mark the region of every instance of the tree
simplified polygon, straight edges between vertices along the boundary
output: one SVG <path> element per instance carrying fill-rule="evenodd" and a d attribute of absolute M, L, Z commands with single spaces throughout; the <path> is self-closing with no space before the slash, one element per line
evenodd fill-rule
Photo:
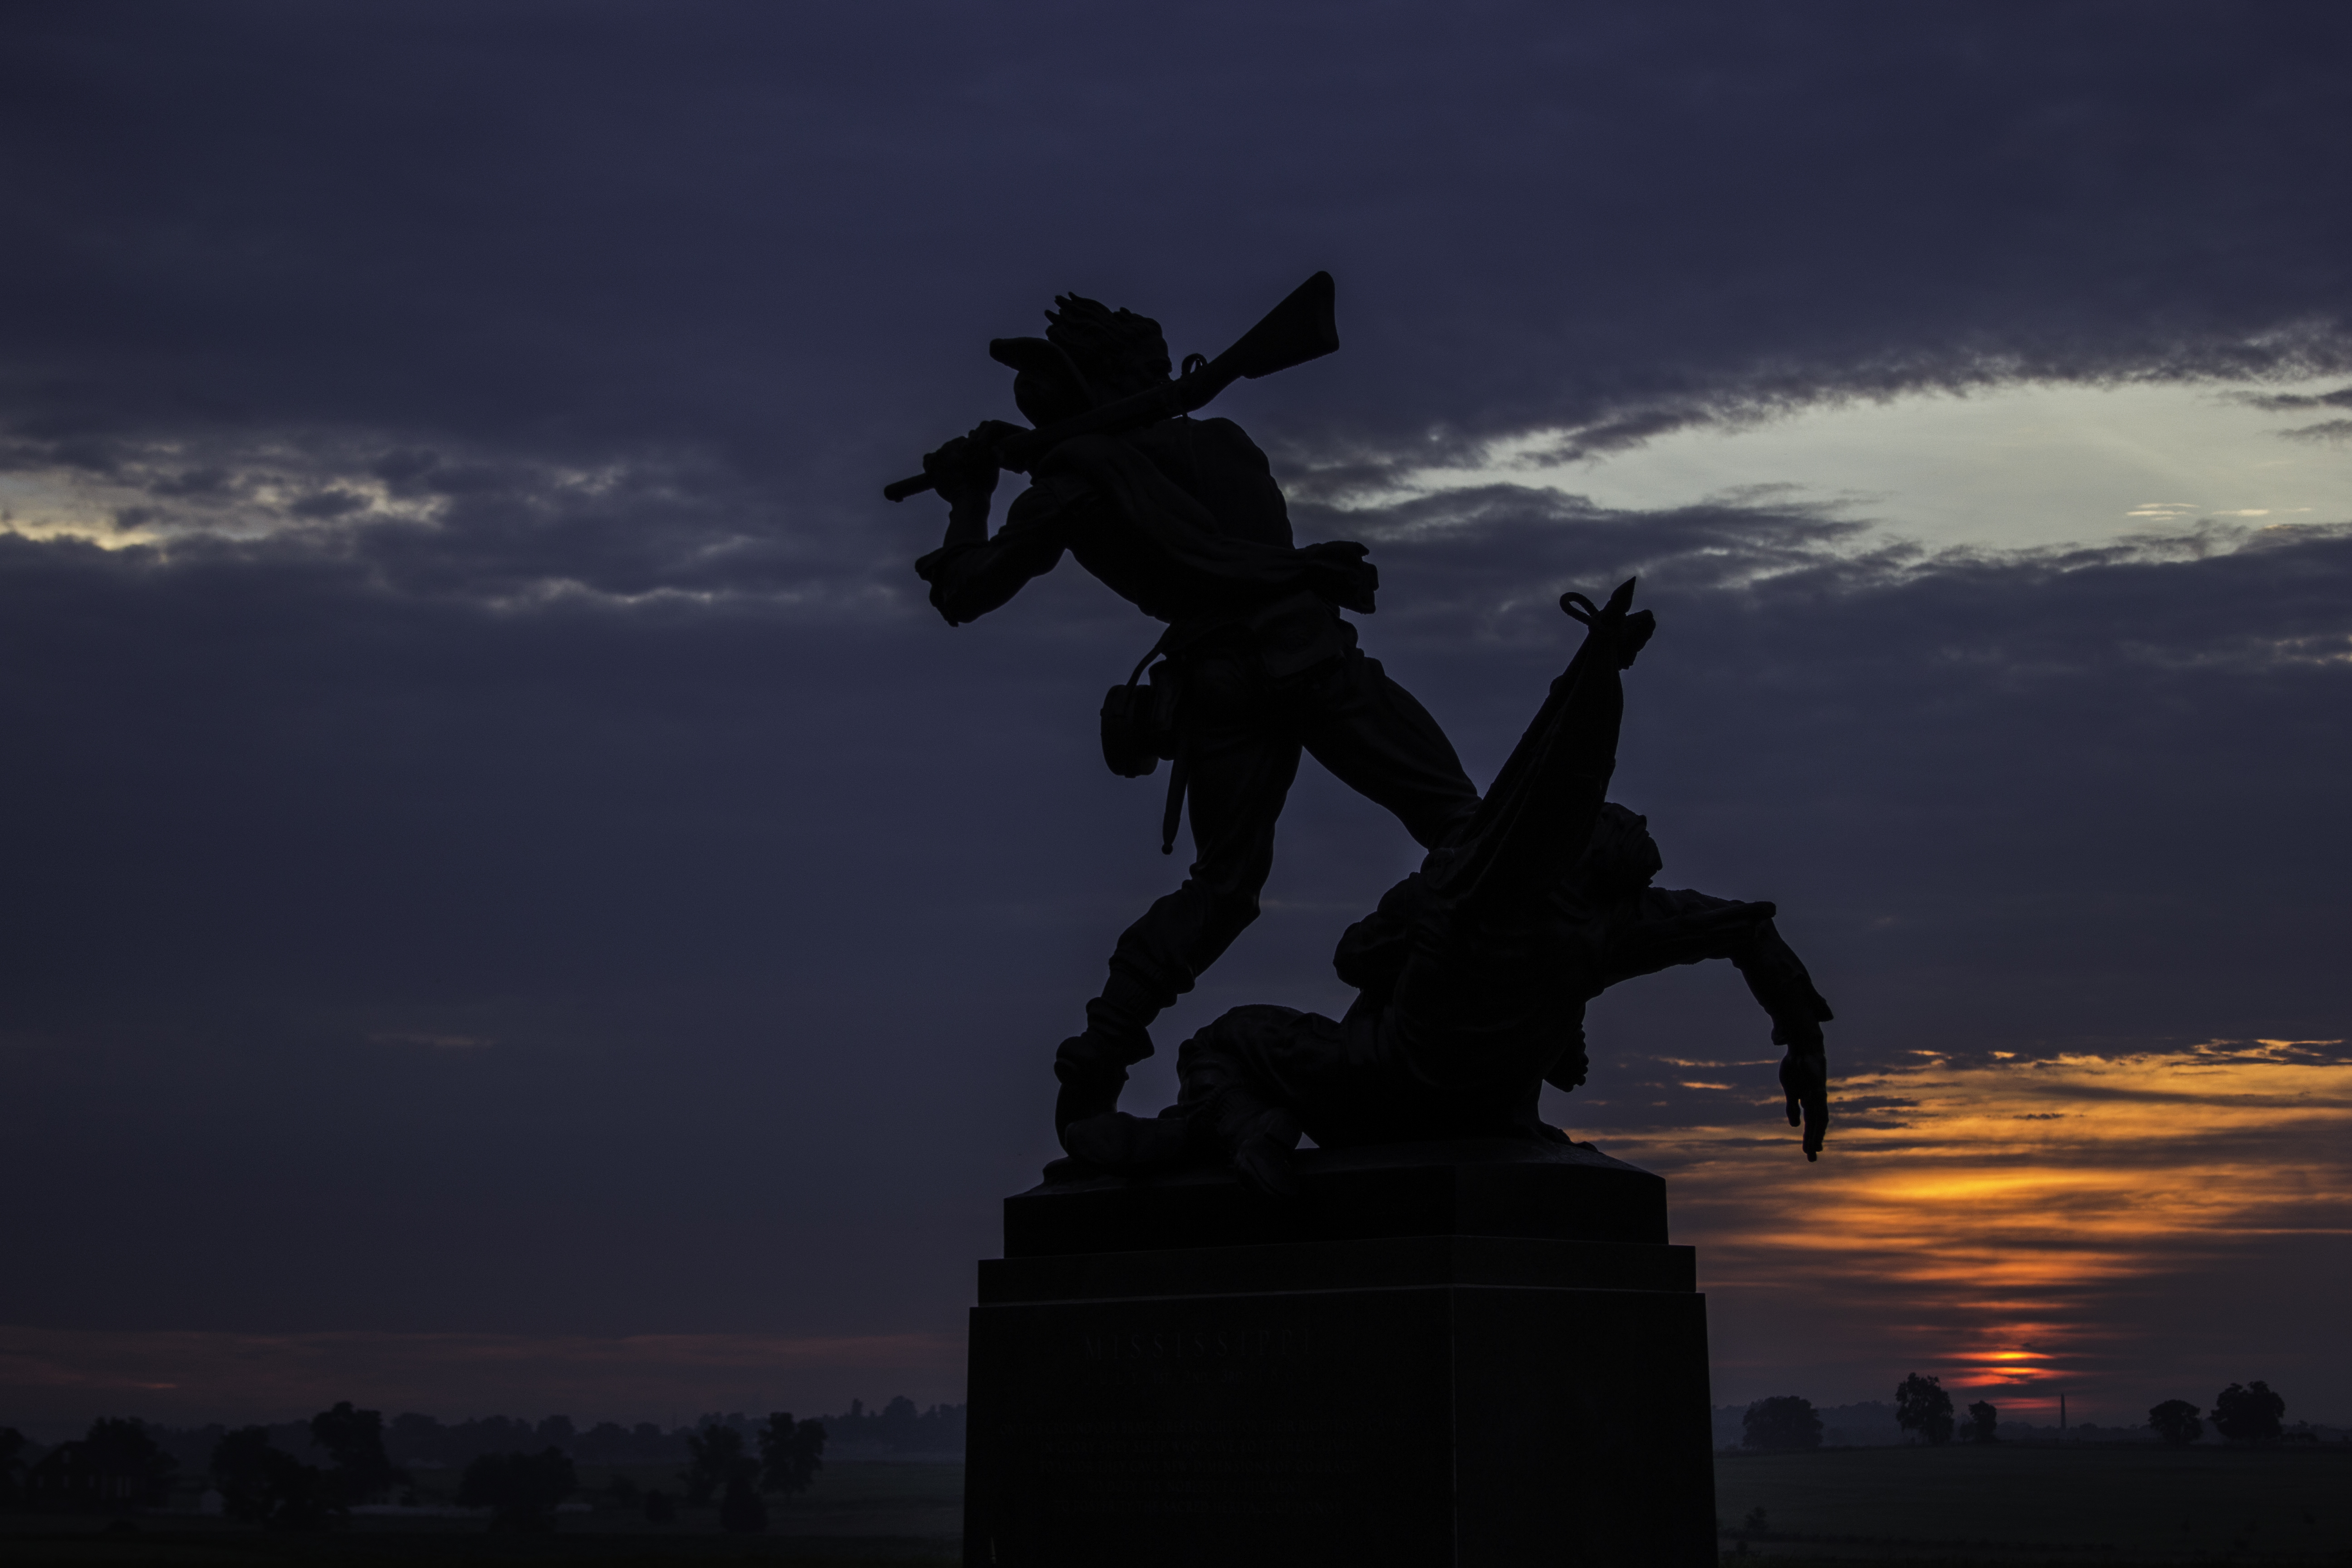
<path fill-rule="evenodd" d="M 1792 1395 L 1770 1397 L 1750 1404 L 1743 1416 L 1743 1447 L 1763 1449 L 1810 1449 L 1821 1446 L 1822 1421 L 1808 1399 Z"/>
<path fill-rule="evenodd" d="M 758 1473 L 758 1462 L 744 1455 L 742 1433 L 730 1426 L 711 1424 L 687 1437 L 691 1464 L 678 1478 L 687 1484 L 688 1503 L 698 1507 L 706 1504 L 740 1474 L 748 1480 Z"/>
<path fill-rule="evenodd" d="M 758 1434 L 761 1490 L 798 1494 L 805 1491 L 820 1468 L 826 1435 L 822 1422 L 814 1419 L 797 1422 L 790 1412 L 772 1413 Z"/>
<path fill-rule="evenodd" d="M 728 1479 L 726 1493 L 719 1509 L 719 1521 L 723 1530 L 731 1533 L 756 1533 L 764 1531 L 768 1521 L 766 1507 L 749 1476 L 738 1472 Z"/>
<path fill-rule="evenodd" d="M 1954 1429 L 1953 1404 L 1950 1395 L 1941 1389 L 1939 1378 L 1912 1373 L 1895 1390 L 1896 1417 L 1899 1427 L 1923 1435 L 1930 1444 L 1939 1446 L 1949 1440 Z"/>
<path fill-rule="evenodd" d="M 1990 1444 L 1998 1441 L 1998 1408 L 1989 1402 L 1978 1401 L 1967 1407 L 1972 1422 L 1970 1438 L 1979 1444 Z"/>
<path fill-rule="evenodd" d="M 29 1442 L 21 1432 L 12 1427 L 0 1427 L 0 1507 L 12 1507 L 18 1500 L 18 1474 L 25 1467 L 24 1452 Z"/>
<path fill-rule="evenodd" d="M 211 1484 L 221 1495 L 226 1516 L 254 1523 L 265 1520 L 270 1511 L 268 1457 L 276 1452 L 270 1446 L 267 1430 L 257 1425 L 226 1433 L 214 1447 L 207 1468 Z"/>
<path fill-rule="evenodd" d="M 208 1468 L 212 1485 L 222 1496 L 225 1512 L 233 1518 L 281 1529 L 312 1529 L 322 1522 L 327 1512 L 345 1505 L 340 1489 L 318 1467 L 303 1464 L 272 1446 L 266 1427 L 252 1426 L 226 1434 L 214 1447 Z"/>
<path fill-rule="evenodd" d="M 311 1417 L 310 1427 L 313 1441 L 332 1458 L 346 1502 L 364 1502 L 376 1500 L 408 1478 L 391 1464 L 384 1449 L 383 1415 L 375 1410 L 355 1410 L 348 1400 Z"/>
<path fill-rule="evenodd" d="M 2210 1415 L 2215 1428 L 2227 1439 L 2263 1447 L 2279 1440 L 2284 1406 L 2283 1397 L 2269 1389 L 2264 1382 L 2256 1381 L 2246 1386 L 2233 1383 L 2216 1396 Z"/>
<path fill-rule="evenodd" d="M 494 1510 L 493 1530 L 541 1531 L 551 1528 L 551 1513 L 577 1487 L 576 1470 L 570 1458 L 552 1446 L 536 1456 L 518 1452 L 479 1456 L 469 1463 L 463 1474 L 457 1501 L 462 1507 L 486 1507 Z"/>
<path fill-rule="evenodd" d="M 675 1505 L 669 1495 L 657 1489 L 647 1490 L 643 1506 L 644 1516 L 649 1523 L 668 1524 L 674 1522 L 677 1517 Z"/>
<path fill-rule="evenodd" d="M 142 1423 L 134 1419 L 101 1419 L 93 1423 L 83 1439 L 60 1444 L 44 1456 L 27 1478 L 29 1489 L 43 1497 L 110 1510 L 160 1506 L 167 1500 L 176 1462 L 148 1435 Z"/>
<path fill-rule="evenodd" d="M 2203 1427 L 2196 1405 L 2182 1400 L 2171 1399 L 2151 1407 L 2148 1413 L 2148 1426 L 2158 1433 L 2168 1446 L 2181 1447 L 2195 1442 L 2201 1436 Z"/>

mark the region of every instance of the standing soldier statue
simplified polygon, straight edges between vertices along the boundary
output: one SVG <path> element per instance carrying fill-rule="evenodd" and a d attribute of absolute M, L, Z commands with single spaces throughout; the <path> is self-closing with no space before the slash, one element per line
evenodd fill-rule
<path fill-rule="evenodd" d="M 1129 1066 L 1153 1053 L 1148 1028 L 1255 918 L 1272 861 L 1275 827 L 1304 750 L 1350 787 L 1393 813 L 1425 850 L 1453 840 L 1476 814 L 1480 799 L 1441 728 L 1417 700 L 1358 648 L 1355 629 L 1338 611 L 1372 612 L 1377 576 L 1360 543 L 1294 544 L 1284 497 L 1262 452 L 1232 420 L 1190 416 L 1234 379 L 1267 374 L 1337 349 L 1331 279 L 1319 272 L 1216 361 L 1191 355 L 1177 378 L 1158 322 L 1076 296 L 1057 297 L 1045 337 L 995 340 L 991 356 L 1015 372 L 1014 400 L 1032 428 L 992 420 L 925 457 L 923 476 L 888 487 L 890 500 L 934 488 L 950 505 L 945 543 L 915 563 L 933 605 L 953 626 L 996 609 L 1069 552 L 1086 570 L 1166 628 L 1124 687 L 1113 689 L 1102 713 L 1106 762 L 1128 777 L 1172 763 L 1162 848 L 1168 850 L 1188 795 L 1195 854 L 1185 880 L 1119 935 L 1101 994 L 1086 1005 L 1086 1028 L 1058 1047 L 1056 1130 L 1114 1110 Z M 999 471 L 1010 468 L 1032 478 L 992 537 L 987 521 Z"/>

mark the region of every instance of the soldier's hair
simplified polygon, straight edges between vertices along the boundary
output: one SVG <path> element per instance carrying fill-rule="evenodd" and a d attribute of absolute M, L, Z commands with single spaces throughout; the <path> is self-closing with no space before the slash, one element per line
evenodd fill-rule
<path fill-rule="evenodd" d="M 1132 369 L 1165 368 L 1169 353 L 1160 322 L 1123 308 L 1113 310 L 1096 300 L 1074 294 L 1055 296 L 1056 310 L 1047 311 L 1047 340 L 1062 349 L 1088 374 Z"/>

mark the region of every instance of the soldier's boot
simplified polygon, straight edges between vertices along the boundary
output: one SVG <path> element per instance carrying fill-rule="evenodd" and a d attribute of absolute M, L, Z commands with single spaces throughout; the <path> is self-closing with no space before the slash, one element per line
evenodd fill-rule
<path fill-rule="evenodd" d="M 1087 1033 L 1066 1039 L 1058 1050 L 1055 1069 L 1060 1086 L 1055 1108 L 1055 1123 L 1057 1135 L 1063 1134 L 1074 1123 L 1113 1112 L 1128 1076 L 1124 1063 L 1106 1054 L 1106 1043 Z"/>
<path fill-rule="evenodd" d="M 1073 1123 L 1115 1112 L 1130 1065 L 1152 1054 L 1153 1047 L 1147 1032 L 1113 1036 L 1091 1028 L 1063 1041 L 1057 1052 L 1055 1068 L 1060 1086 L 1054 1112 L 1056 1135 L 1064 1133 Z"/>
<path fill-rule="evenodd" d="M 1058 1135 L 1073 1123 L 1114 1112 L 1130 1066 L 1154 1054 L 1148 1025 L 1174 996 L 1160 999 L 1146 984 L 1114 967 L 1101 995 L 1087 1004 L 1087 1029 L 1064 1041 L 1056 1053 L 1055 1072 L 1061 1086 L 1054 1116 Z"/>

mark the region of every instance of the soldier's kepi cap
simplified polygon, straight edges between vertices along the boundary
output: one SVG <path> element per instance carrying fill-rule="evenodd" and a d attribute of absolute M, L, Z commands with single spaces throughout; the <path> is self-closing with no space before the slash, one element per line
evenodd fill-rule
<path fill-rule="evenodd" d="M 1013 395 L 1017 406 L 1033 426 L 1041 426 L 1092 409 L 1098 400 L 1088 380 L 1070 353 L 1045 337 L 997 338 L 989 342 L 990 358 L 1015 371 Z"/>

